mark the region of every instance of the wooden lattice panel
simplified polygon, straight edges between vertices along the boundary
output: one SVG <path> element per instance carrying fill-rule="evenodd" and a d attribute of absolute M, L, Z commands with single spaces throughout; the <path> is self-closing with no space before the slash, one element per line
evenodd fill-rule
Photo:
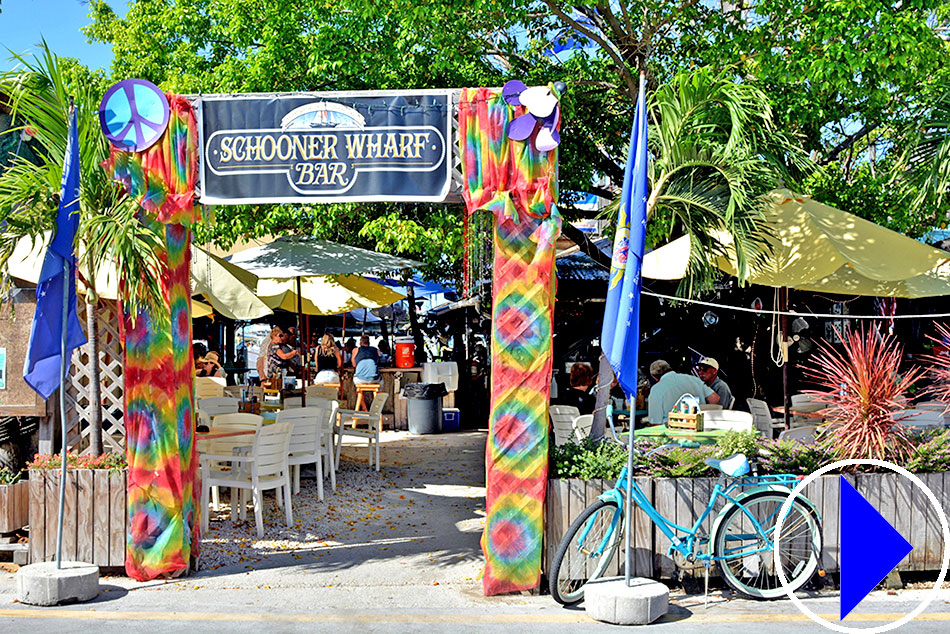
<path fill-rule="evenodd" d="M 99 337 L 99 357 L 103 450 L 109 452 L 125 452 L 125 429 L 123 421 L 123 375 L 121 342 L 118 329 L 119 318 L 115 301 L 99 301 L 97 314 Z M 74 350 L 70 371 L 71 382 L 67 391 L 67 417 L 69 422 L 67 445 L 70 451 L 82 454 L 90 451 L 90 429 L 88 422 L 90 415 L 90 368 L 88 344 Z M 86 325 L 83 309 L 80 319 L 85 333 Z"/>

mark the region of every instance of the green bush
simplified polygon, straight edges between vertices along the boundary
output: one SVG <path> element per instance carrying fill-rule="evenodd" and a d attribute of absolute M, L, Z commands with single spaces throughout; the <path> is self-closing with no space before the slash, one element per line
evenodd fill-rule
<path fill-rule="evenodd" d="M 744 454 L 748 459 L 752 460 L 758 456 L 762 438 L 757 431 L 753 430 L 747 431 L 742 431 L 728 430 L 717 442 L 720 458 L 727 458 L 736 454 Z"/>
<path fill-rule="evenodd" d="M 922 442 L 916 446 L 906 466 L 910 472 L 933 472 L 950 471 L 950 430 L 935 431 L 927 434 L 922 434 L 920 439 Z"/>
<path fill-rule="evenodd" d="M 554 448 L 553 453 L 552 478 L 608 479 L 614 479 L 619 476 L 620 472 L 627 461 L 627 450 L 622 446 L 614 442 L 604 441 L 598 443 L 586 438 L 582 443 L 569 442 L 559 447 Z"/>

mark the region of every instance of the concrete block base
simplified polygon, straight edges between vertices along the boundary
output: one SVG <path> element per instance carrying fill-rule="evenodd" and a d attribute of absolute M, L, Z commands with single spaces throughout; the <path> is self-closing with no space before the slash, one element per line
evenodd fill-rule
<path fill-rule="evenodd" d="M 17 600 L 23 604 L 42 606 L 52 606 L 66 603 L 90 601 L 99 595 L 99 569 L 95 565 L 78 562 L 62 562 L 62 567 L 58 569 L 55 562 L 41 562 L 22 567 L 16 574 Z"/>
<path fill-rule="evenodd" d="M 669 608 L 669 590 L 664 584 L 645 578 L 632 578 L 630 588 L 626 585 L 623 577 L 615 577 L 595 580 L 586 585 L 584 591 L 584 603 L 588 615 L 599 621 L 620 625 L 643 625 L 651 623 L 667 613 Z"/>

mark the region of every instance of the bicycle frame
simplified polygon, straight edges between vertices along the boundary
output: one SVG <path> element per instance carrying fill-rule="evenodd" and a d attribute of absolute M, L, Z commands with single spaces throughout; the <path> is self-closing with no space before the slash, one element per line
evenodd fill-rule
<path fill-rule="evenodd" d="M 751 486 L 775 486 L 790 489 L 798 480 L 797 476 L 778 475 L 742 477 L 724 486 L 725 476 L 720 476 L 704 509 L 691 528 L 684 527 L 668 520 L 654 507 L 635 481 L 630 479 L 624 466 L 617 481 L 617 485 L 600 496 L 600 500 L 616 502 L 617 510 L 612 518 L 610 528 L 593 554 L 599 557 L 610 543 L 615 531 L 623 523 L 626 486 L 631 486 L 631 500 L 644 511 L 650 519 L 671 542 L 668 555 L 677 550 L 688 562 L 699 560 L 707 564 L 712 561 L 737 558 L 764 551 L 773 550 L 772 540 L 760 523 L 732 493 L 736 489 Z M 695 553 L 697 543 L 702 543 L 704 538 L 699 535 L 700 528 L 713 511 L 720 496 L 729 504 L 738 506 L 751 522 L 761 546 L 751 550 L 745 549 L 716 558 L 710 549 L 704 553 Z M 579 535 L 579 542 L 583 542 L 592 527 L 594 517 Z M 739 535 L 732 539 L 744 540 L 753 536 Z M 681 539 L 676 532 L 685 534 Z"/>

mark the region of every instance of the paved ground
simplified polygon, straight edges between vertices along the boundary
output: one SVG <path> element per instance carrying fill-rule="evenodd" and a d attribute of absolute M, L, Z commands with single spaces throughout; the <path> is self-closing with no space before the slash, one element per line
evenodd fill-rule
<path fill-rule="evenodd" d="M 385 433 L 382 474 L 368 471 L 365 451 L 348 445 L 337 494 L 317 503 L 313 481 L 305 479 L 302 494 L 295 497 L 295 526 L 284 528 L 275 504 L 269 502 L 265 520 L 266 540 L 255 540 L 252 523 L 233 527 L 223 511 L 217 515 L 206 538 L 201 571 L 185 579 L 139 584 L 117 574 L 103 577 L 101 597 L 93 603 L 50 609 L 31 608 L 16 604 L 12 574 L 0 572 L 0 632 L 72 631 L 92 627 L 103 633 L 146 630 L 151 634 L 187 630 L 196 632 L 431 631 L 460 632 L 498 630 L 536 633 L 539 627 L 558 632 L 605 630 L 612 627 L 590 621 L 582 608 L 563 609 L 546 596 L 519 595 L 488 599 L 481 595 L 479 539 L 484 517 L 484 434 L 476 432 L 410 438 L 406 433 Z M 767 623 L 770 634 L 825 631 L 802 615 L 790 601 L 761 602 L 729 600 L 717 591 L 706 609 L 702 598 L 674 593 L 672 613 L 648 629 L 675 634 L 698 631 L 716 634 L 756 633 Z M 844 624 L 865 627 L 882 626 L 912 609 L 923 595 L 920 591 L 901 591 L 896 596 L 875 592 Z M 950 632 L 950 592 L 945 592 L 920 619 L 898 631 L 919 634 Z M 839 606 L 835 592 L 806 599 L 812 610 L 833 621 Z"/>

